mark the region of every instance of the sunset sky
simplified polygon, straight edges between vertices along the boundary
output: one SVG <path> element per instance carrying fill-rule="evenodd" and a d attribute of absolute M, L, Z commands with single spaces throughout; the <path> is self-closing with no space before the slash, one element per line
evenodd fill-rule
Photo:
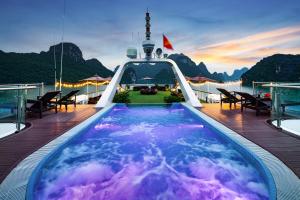
<path fill-rule="evenodd" d="M 84 1 L 74 0 L 66 0 L 65 35 L 65 41 L 76 43 L 81 48 L 85 59 L 96 57 L 106 66 L 112 69 L 125 59 L 126 50 L 129 45 L 139 47 L 142 39 L 144 39 L 144 12 L 148 7 L 151 13 L 152 33 L 152 38 L 156 43 L 156 47 L 162 47 L 162 33 L 166 34 L 173 45 L 174 49 L 173 53 L 183 53 L 189 56 L 197 63 L 203 61 L 211 72 L 216 71 L 221 72 L 226 71 L 230 73 L 236 68 L 252 66 L 263 57 L 278 53 L 300 54 L 300 0 L 294 0 L 225 0 L 189 0 L 181 1 L 167 0 L 163 1 L 155 0 L 88 0 Z M 38 52 L 48 50 L 49 46 L 60 42 L 62 33 L 63 0 L 11 0 L 7 1 L 1 0 L 0 13 L 0 49 L 9 52 Z M 136 37 L 138 32 L 141 38 Z M 132 42 L 132 32 L 134 36 Z"/>

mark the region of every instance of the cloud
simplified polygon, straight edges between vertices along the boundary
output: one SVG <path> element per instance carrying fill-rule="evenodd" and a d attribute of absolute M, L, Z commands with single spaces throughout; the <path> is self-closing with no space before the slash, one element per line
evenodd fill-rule
<path fill-rule="evenodd" d="M 200 48 L 196 48 L 186 54 L 190 55 L 195 61 L 203 61 L 210 65 L 226 66 L 232 68 L 239 66 L 247 66 L 249 67 L 253 65 L 260 59 L 264 57 L 278 53 L 291 54 L 300 54 L 300 48 L 294 45 L 300 42 L 300 26 L 291 26 L 287 27 L 264 32 L 258 33 L 248 36 L 241 38 L 218 43 L 205 46 Z"/>

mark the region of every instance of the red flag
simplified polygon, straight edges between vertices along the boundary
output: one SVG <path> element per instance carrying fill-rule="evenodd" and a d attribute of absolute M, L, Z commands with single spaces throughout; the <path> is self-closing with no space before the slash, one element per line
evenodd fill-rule
<path fill-rule="evenodd" d="M 172 46 L 172 45 L 168 39 L 164 34 L 163 37 L 163 46 L 168 49 L 173 50 L 174 50 Z"/>

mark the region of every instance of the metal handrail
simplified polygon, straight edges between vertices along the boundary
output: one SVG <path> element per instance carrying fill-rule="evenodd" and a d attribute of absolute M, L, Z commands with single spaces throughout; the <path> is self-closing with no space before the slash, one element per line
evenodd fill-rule
<path fill-rule="evenodd" d="M 266 87 L 281 88 L 287 88 L 296 89 L 300 89 L 300 83 L 284 83 L 280 84 L 277 83 L 273 84 L 265 84 L 261 86 Z"/>
<path fill-rule="evenodd" d="M 2 86 L 17 86 L 30 85 L 28 86 L 35 85 L 42 85 L 45 83 L 25 83 L 21 84 L 0 84 L 0 88 Z"/>
<path fill-rule="evenodd" d="M 199 92 L 209 94 L 214 94 L 211 92 L 202 90 L 194 89 L 193 87 L 193 90 Z"/>
<path fill-rule="evenodd" d="M 27 92 L 27 89 L 33 89 L 38 88 L 39 90 L 39 96 L 42 96 L 44 93 L 44 84 L 43 82 L 41 83 L 35 83 L 19 84 L 0 84 L 0 91 L 3 90 L 20 90 L 25 89 Z"/>
<path fill-rule="evenodd" d="M 35 86 L 23 86 L 19 87 L 11 87 L 1 88 L 0 86 L 0 91 L 9 90 L 19 90 L 34 89 L 38 87 Z"/>

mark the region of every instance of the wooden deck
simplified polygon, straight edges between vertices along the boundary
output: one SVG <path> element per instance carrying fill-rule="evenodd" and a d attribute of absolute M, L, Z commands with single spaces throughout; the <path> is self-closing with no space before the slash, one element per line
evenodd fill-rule
<path fill-rule="evenodd" d="M 233 130 L 249 140 L 255 143 L 271 153 L 282 161 L 300 178 L 300 139 L 293 137 L 270 126 L 270 125 L 265 121 L 271 117 L 267 115 L 256 116 L 254 111 L 248 109 L 242 113 L 239 106 L 235 109 L 230 110 L 228 105 L 224 104 L 221 109 L 220 104 L 205 104 L 201 111 Z"/>
<path fill-rule="evenodd" d="M 15 166 L 26 157 L 38 149 L 51 141 L 73 127 L 97 112 L 93 105 L 77 105 L 77 107 L 69 106 L 66 112 L 63 108 L 56 114 L 52 111 L 46 112 L 41 120 L 37 116 L 33 116 L 26 121 L 32 124 L 31 126 L 25 130 L 17 134 L 12 135 L 0 140 L 0 184 L 4 179 Z"/>

